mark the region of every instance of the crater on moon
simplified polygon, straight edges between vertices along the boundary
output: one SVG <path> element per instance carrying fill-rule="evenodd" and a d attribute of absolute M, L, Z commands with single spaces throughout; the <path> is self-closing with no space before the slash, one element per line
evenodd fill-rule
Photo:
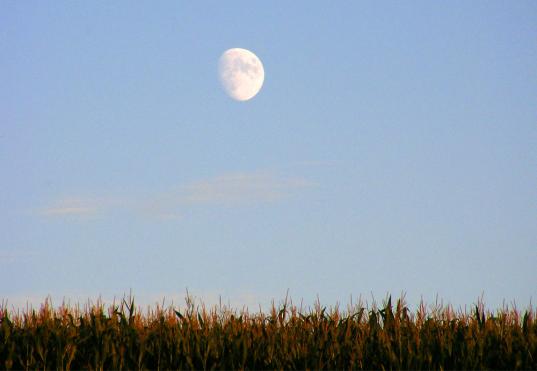
<path fill-rule="evenodd" d="M 248 50 L 240 48 L 233 48 L 225 51 L 219 59 L 219 78 L 222 85 L 227 94 L 232 98 L 239 101 L 245 101 L 251 99 L 258 93 L 262 86 L 264 81 L 264 69 L 262 64 L 258 57 L 252 52 Z"/>

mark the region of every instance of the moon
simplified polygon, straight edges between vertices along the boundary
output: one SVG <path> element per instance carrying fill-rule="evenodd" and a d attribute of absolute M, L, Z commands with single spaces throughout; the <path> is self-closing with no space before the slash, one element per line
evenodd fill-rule
<path fill-rule="evenodd" d="M 239 101 L 246 101 L 254 97 L 260 90 L 264 81 L 264 68 L 259 58 L 252 52 L 246 49 L 238 48 L 227 49 L 221 56 L 218 65 L 218 73 L 219 79 L 226 93 L 232 98 Z"/>

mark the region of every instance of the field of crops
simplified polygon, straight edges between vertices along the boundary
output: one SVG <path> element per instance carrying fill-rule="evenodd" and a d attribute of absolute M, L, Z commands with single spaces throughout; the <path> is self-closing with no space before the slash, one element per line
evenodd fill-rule
<path fill-rule="evenodd" d="M 411 312 L 400 299 L 395 304 L 388 298 L 383 305 L 368 307 L 358 304 L 343 310 L 336 308 L 328 309 L 318 305 L 308 309 L 301 309 L 287 302 L 275 307 L 268 313 L 238 312 L 222 306 L 208 309 L 188 299 L 183 309 L 154 307 L 143 312 L 129 298 L 118 305 L 52 308 L 47 302 L 40 309 L 21 312 L 0 308 L 0 369 L 97 369 L 403 369 L 537 369 L 537 323 L 534 309 L 521 312 L 514 309 L 485 312 L 482 305 L 477 305 L 469 312 L 455 311 L 449 307 L 427 307 L 423 305 Z"/>

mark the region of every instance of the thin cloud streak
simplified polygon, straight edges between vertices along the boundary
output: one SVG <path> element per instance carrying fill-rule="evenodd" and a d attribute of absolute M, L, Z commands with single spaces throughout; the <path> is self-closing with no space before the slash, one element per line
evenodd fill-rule
<path fill-rule="evenodd" d="M 49 217 L 76 216 L 87 216 L 95 214 L 101 209 L 101 204 L 93 199 L 86 198 L 63 198 L 55 202 L 50 206 L 42 209 L 37 212 L 42 216 Z"/>
<path fill-rule="evenodd" d="M 268 202 L 275 201 L 290 195 L 294 191 L 313 186 L 314 184 L 301 178 L 286 178 L 278 177 L 270 173 L 260 173 L 240 173 L 228 174 L 197 182 L 192 183 L 183 187 L 182 193 L 179 197 L 180 202 L 192 204 L 241 204 L 251 202 Z"/>
<path fill-rule="evenodd" d="M 198 206 L 241 206 L 252 204 L 275 202 L 294 195 L 299 191 L 316 186 L 316 184 L 300 177 L 287 177 L 279 176 L 271 172 L 244 172 L 240 173 L 229 173 L 210 178 L 181 185 L 173 191 L 143 198 L 83 198 L 66 198 L 58 200 L 49 207 L 37 211 L 40 216 L 49 218 L 68 217 L 83 217 L 100 215 L 120 211 L 135 212 L 165 220 L 181 219 L 183 215 L 177 211 Z"/>

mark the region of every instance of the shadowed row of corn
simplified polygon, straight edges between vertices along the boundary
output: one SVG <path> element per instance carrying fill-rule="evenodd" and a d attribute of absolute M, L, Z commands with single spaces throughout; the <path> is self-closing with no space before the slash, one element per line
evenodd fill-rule
<path fill-rule="evenodd" d="M 534 310 L 530 309 L 522 314 L 514 309 L 504 309 L 495 313 L 485 312 L 482 305 L 476 305 L 472 313 L 456 312 L 450 307 L 438 307 L 428 310 L 422 304 L 414 314 L 399 299 L 394 307 L 390 298 L 380 307 L 367 308 L 360 304 L 343 311 L 316 306 L 312 309 L 302 310 L 287 302 L 277 307 L 273 305 L 270 314 L 239 312 L 223 307 L 208 309 L 196 305 L 187 297 L 187 306 L 183 311 L 158 306 L 143 313 L 129 300 L 106 308 L 100 303 L 84 308 L 63 306 L 55 310 L 47 301 L 38 312 L 30 309 L 22 313 L 0 308 L 0 369 L 119 369 L 406 369 L 537 369 L 537 323 Z"/>

